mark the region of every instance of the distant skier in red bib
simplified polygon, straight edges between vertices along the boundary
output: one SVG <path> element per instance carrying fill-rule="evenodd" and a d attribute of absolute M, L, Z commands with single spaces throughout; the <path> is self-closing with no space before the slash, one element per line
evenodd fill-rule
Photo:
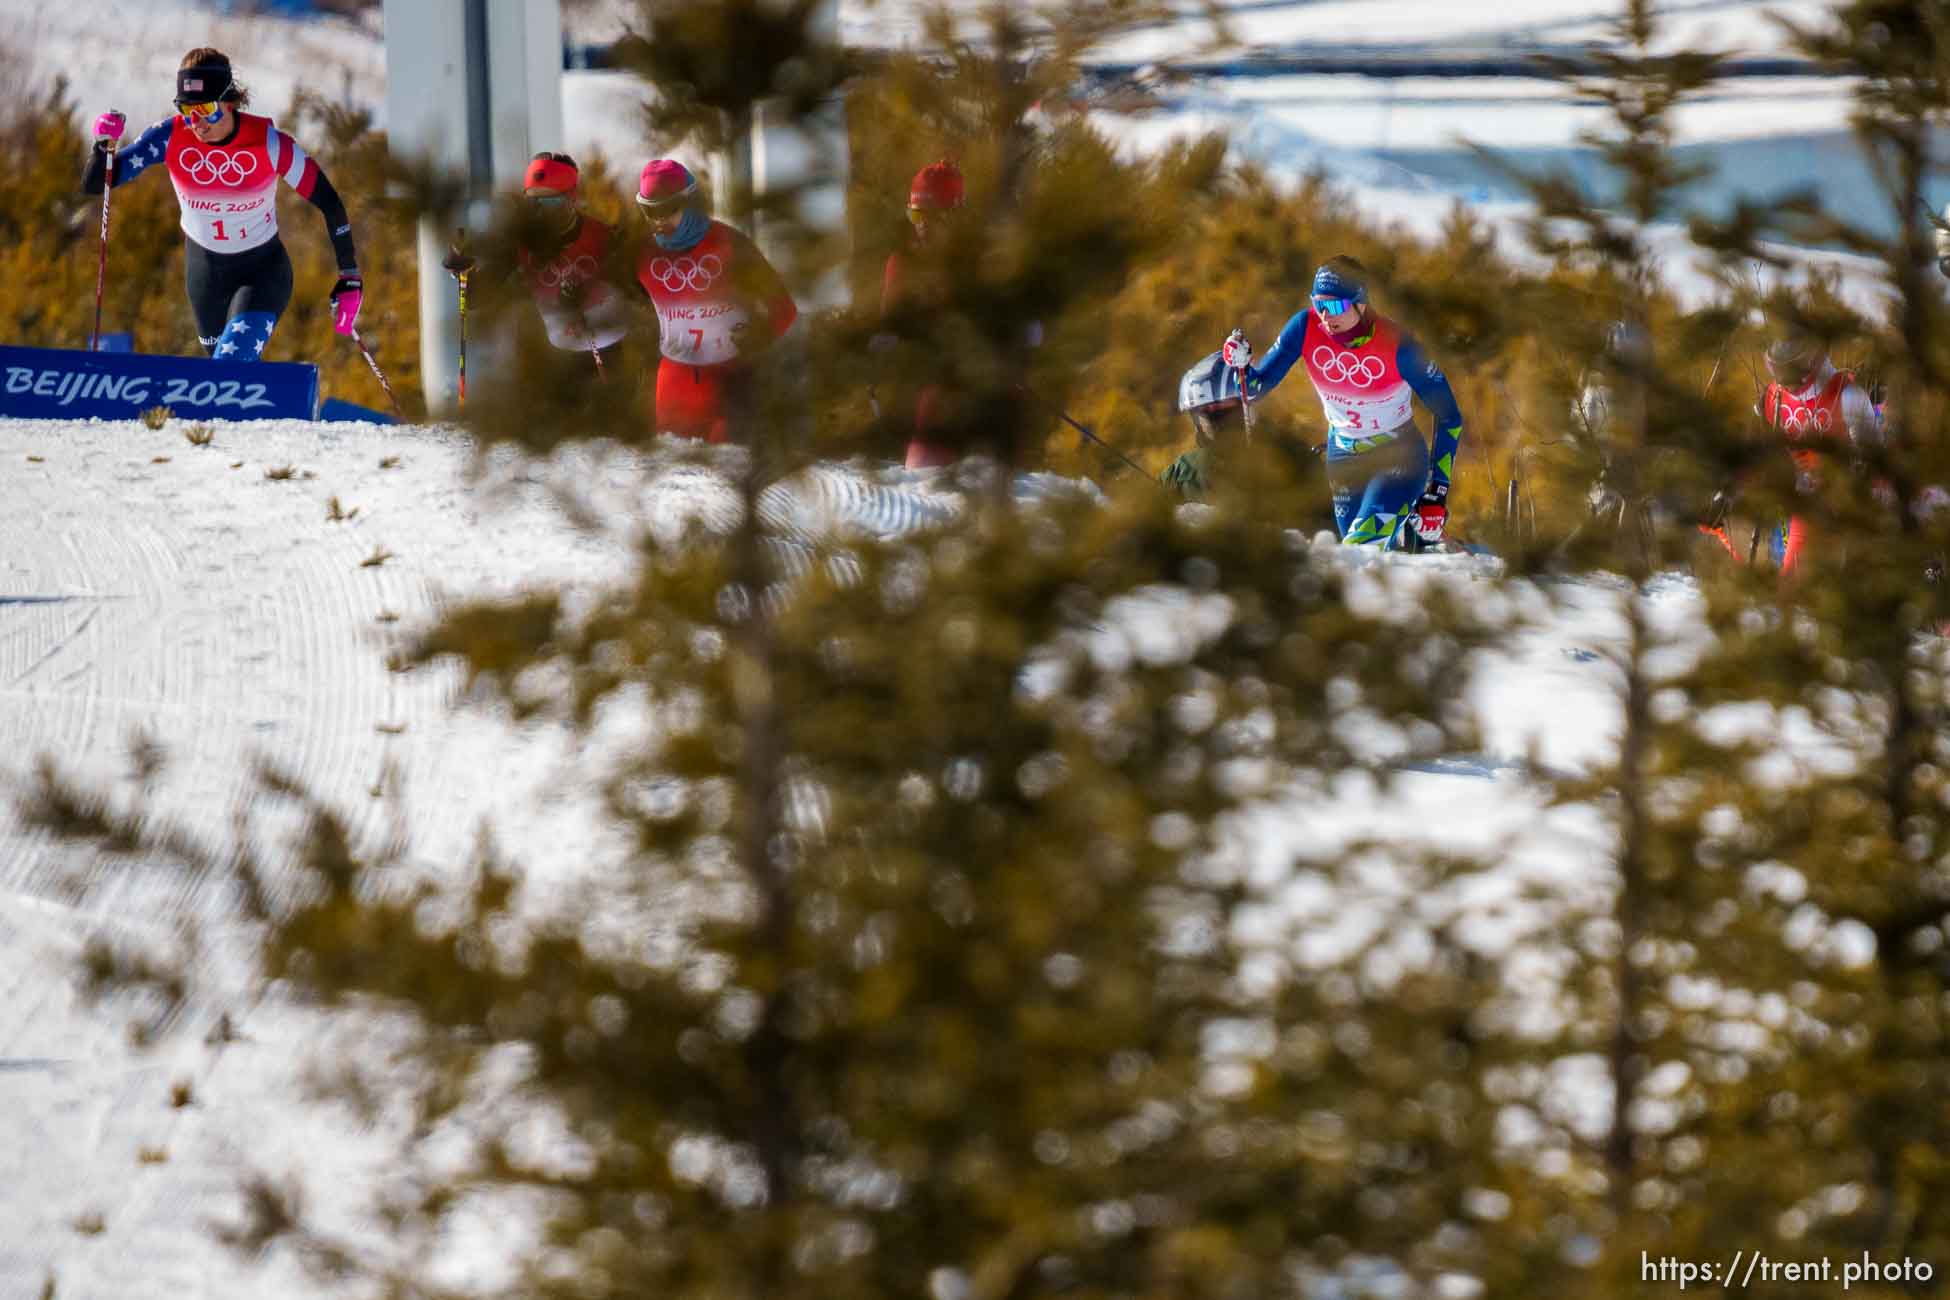
<path fill-rule="evenodd" d="M 147 128 L 131 145 L 114 153 L 113 186 L 134 182 L 160 162 L 176 189 L 186 241 L 185 280 L 201 344 L 213 358 L 231 361 L 259 360 L 293 292 L 292 265 L 279 235 L 276 194 L 280 179 L 322 212 L 340 273 L 331 295 L 335 329 L 348 336 L 353 331 L 363 296 L 350 223 L 343 202 L 317 163 L 268 118 L 247 113 L 249 91 L 235 81 L 227 55 L 203 46 L 186 54 L 176 75 L 175 114 Z M 86 194 L 102 193 L 110 154 L 123 134 L 125 118 L 112 110 L 96 118 L 94 147 L 81 186 Z"/>
<path fill-rule="evenodd" d="M 964 178 L 954 161 L 944 159 L 923 168 L 912 178 L 907 211 L 913 231 L 913 246 L 890 254 L 883 269 L 881 307 L 883 319 L 910 302 L 939 307 L 949 289 L 941 266 L 915 266 L 916 256 L 926 244 L 931 227 L 951 219 L 964 203 Z M 940 382 L 926 382 L 914 398 L 912 433 L 905 455 L 906 468 L 928 468 L 952 463 L 960 457 L 958 449 L 933 441 L 949 399 Z M 877 350 L 885 351 L 899 341 L 893 333 L 881 333 L 869 344 Z"/>
<path fill-rule="evenodd" d="M 550 342 L 556 349 L 597 353 L 604 364 L 613 364 L 632 324 L 629 306 L 610 275 L 618 244 L 613 227 L 579 208 L 579 171 L 573 158 L 565 154 L 544 152 L 533 157 L 524 176 L 524 199 L 549 228 L 536 247 L 518 249 L 519 270 L 534 299 Z"/>
<path fill-rule="evenodd" d="M 532 299 L 550 346 L 591 359 L 591 377 L 633 383 L 636 377 L 625 354 L 636 319 L 632 292 L 633 258 L 613 226 L 582 210 L 580 203 L 580 172 L 575 160 L 567 154 L 546 151 L 535 154 L 524 171 L 523 198 L 512 251 L 514 277 Z M 442 264 L 453 275 L 473 275 L 481 266 L 473 252 L 456 246 Z M 504 249 L 489 254 L 490 270 L 501 270 L 510 256 Z M 492 294 L 504 281 L 497 276 L 486 286 Z"/>
<path fill-rule="evenodd" d="M 653 241 L 643 247 L 636 268 L 638 282 L 655 307 L 659 319 L 661 359 L 656 381 L 655 420 L 658 431 L 715 442 L 727 441 L 732 406 L 749 398 L 750 363 L 792 325 L 798 310 L 783 280 L 747 235 L 707 215 L 696 179 L 678 162 L 658 158 L 643 168 L 636 201 L 650 226 Z"/>
<path fill-rule="evenodd" d="M 1797 489 L 1806 494 L 1818 489 L 1823 468 L 1823 453 L 1812 445 L 1845 437 L 1851 445 L 1866 447 L 1882 443 L 1881 420 L 1867 391 L 1857 383 L 1854 373 L 1836 369 L 1825 348 L 1815 340 L 1791 333 L 1774 341 L 1764 355 L 1771 382 L 1763 392 L 1759 411 L 1769 426 L 1783 433 L 1797 470 Z M 1805 514 L 1795 514 L 1778 528 L 1772 550 L 1784 576 L 1795 572 L 1811 535 L 1809 522 Z"/>

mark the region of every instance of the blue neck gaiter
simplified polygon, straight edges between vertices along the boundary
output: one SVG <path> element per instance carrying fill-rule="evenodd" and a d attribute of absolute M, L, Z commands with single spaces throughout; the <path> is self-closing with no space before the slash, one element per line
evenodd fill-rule
<path fill-rule="evenodd" d="M 697 207 L 686 208 L 682 220 L 674 233 L 668 237 L 658 234 L 653 236 L 658 245 L 668 251 L 686 251 L 702 240 L 709 227 L 709 218 Z"/>

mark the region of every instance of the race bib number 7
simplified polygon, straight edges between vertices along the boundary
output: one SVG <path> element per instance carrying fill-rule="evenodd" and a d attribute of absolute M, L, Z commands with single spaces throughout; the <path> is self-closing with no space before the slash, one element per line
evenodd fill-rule
<path fill-rule="evenodd" d="M 741 308 L 727 304 L 661 306 L 659 313 L 661 328 L 660 350 L 667 358 L 695 365 L 711 365 L 731 361 L 738 356 L 738 332 L 749 323 L 749 314 Z"/>

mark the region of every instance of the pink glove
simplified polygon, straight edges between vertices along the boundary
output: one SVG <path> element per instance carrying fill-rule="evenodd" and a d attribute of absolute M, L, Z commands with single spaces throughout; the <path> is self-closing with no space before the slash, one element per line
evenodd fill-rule
<path fill-rule="evenodd" d="M 350 336 L 353 332 L 362 301 L 362 281 L 356 273 L 342 274 L 331 292 L 330 300 L 334 315 L 334 328 L 341 335 Z"/>
<path fill-rule="evenodd" d="M 121 138 L 126 124 L 125 116 L 119 110 L 111 110 L 97 117 L 94 124 L 94 135 L 98 141 L 116 142 Z"/>

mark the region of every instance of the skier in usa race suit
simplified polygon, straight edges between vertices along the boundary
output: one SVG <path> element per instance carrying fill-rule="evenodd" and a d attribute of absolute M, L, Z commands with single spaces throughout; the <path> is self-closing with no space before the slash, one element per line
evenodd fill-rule
<path fill-rule="evenodd" d="M 644 166 L 636 201 L 651 226 L 653 241 L 642 249 L 637 265 L 637 280 L 654 305 L 659 317 L 661 354 L 655 393 L 656 430 L 716 442 L 726 441 L 733 407 L 750 400 L 751 362 L 791 326 L 798 310 L 781 277 L 746 235 L 706 215 L 695 178 L 677 161 L 658 159 Z"/>
<path fill-rule="evenodd" d="M 1353 258 L 1339 257 L 1318 268 L 1312 284 L 1310 305 L 1289 319 L 1261 365 L 1247 368 L 1247 391 L 1254 399 L 1278 386 L 1295 364 L 1302 363 L 1319 396 L 1329 428 L 1326 455 L 1337 529 L 1345 545 L 1377 544 L 1392 549 L 1439 543 L 1447 521 L 1447 498 L 1464 422 L 1445 375 L 1398 326 L 1370 309 L 1363 268 Z M 1435 421 L 1433 458 L 1413 420 L 1412 398 L 1420 397 Z M 1237 364 L 1234 340 L 1222 352 L 1228 367 Z"/>
<path fill-rule="evenodd" d="M 277 229 L 276 190 L 280 178 L 322 212 L 340 275 L 331 293 L 335 329 L 346 336 L 352 333 L 363 297 L 349 218 L 340 197 L 316 162 L 269 119 L 243 112 L 249 101 L 248 91 L 234 81 L 229 58 L 220 51 L 205 47 L 188 52 L 176 76 L 176 114 L 146 129 L 131 145 L 114 153 L 114 187 L 138 180 L 154 165 L 162 163 L 177 191 L 186 241 L 185 280 L 201 343 L 210 356 L 229 361 L 259 360 L 292 294 L 292 266 Z M 121 113 L 103 113 L 95 123 L 96 144 L 83 179 L 83 192 L 94 194 L 103 190 L 108 156 L 126 126 Z"/>

